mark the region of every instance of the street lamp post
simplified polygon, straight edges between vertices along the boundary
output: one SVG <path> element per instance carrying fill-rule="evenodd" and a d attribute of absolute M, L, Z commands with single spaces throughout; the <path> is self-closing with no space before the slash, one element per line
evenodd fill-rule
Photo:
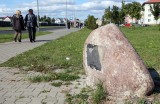
<path fill-rule="evenodd" d="M 68 28 L 67 24 L 68 25 L 67 21 L 68 23 L 67 16 L 67 0 L 66 1 L 66 29 Z"/>
<path fill-rule="evenodd" d="M 40 28 L 39 27 L 39 1 L 37 0 L 37 20 L 38 30 L 38 32 Z"/>

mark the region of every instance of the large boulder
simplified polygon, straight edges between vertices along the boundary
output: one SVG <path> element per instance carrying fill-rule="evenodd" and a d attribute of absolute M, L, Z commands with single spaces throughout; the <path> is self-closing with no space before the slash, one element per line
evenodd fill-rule
<path fill-rule="evenodd" d="M 87 83 L 91 85 L 94 85 L 100 82 L 103 82 L 104 87 L 110 96 L 118 98 L 119 98 L 142 97 L 148 94 L 152 91 L 154 87 L 154 83 L 152 79 L 148 70 L 139 56 L 135 50 L 116 25 L 112 24 L 111 24 L 104 26 L 97 29 L 92 32 L 87 39 L 84 46 L 83 61 L 84 66 L 87 76 Z"/>

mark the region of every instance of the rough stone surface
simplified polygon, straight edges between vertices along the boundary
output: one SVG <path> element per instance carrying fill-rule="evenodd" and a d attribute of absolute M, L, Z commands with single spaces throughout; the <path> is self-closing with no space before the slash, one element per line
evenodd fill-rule
<path fill-rule="evenodd" d="M 122 33 L 117 26 L 113 24 L 109 24 L 109 25 L 104 26 L 97 29 L 92 32 L 87 39 L 84 46 L 84 52 L 83 56 L 84 62 L 84 67 L 86 71 L 88 84 L 96 84 L 100 81 L 104 82 L 103 83 L 105 88 L 112 97 L 121 98 L 136 97 L 140 97 L 144 96 L 148 94 L 152 91 L 154 87 L 154 83 L 149 73 L 149 72 L 141 59 L 132 46 Z"/>

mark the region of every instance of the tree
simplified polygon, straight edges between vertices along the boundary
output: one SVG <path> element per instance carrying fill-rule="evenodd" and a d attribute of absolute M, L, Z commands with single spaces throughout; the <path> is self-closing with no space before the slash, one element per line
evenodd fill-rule
<path fill-rule="evenodd" d="M 131 2 L 133 3 L 129 3 L 125 5 L 125 14 L 128 14 L 133 20 L 133 18 L 140 19 L 141 17 L 141 13 L 142 7 L 140 3 L 138 2 Z"/>
<path fill-rule="evenodd" d="M 111 22 L 117 24 L 122 23 L 124 21 L 125 15 L 124 9 L 125 3 L 126 2 L 122 1 L 122 8 L 121 9 L 117 6 L 113 5 L 112 10 L 109 5 L 108 9 L 107 7 L 105 10 L 104 14 L 102 18 L 103 22 L 103 26 L 104 25 Z"/>
<path fill-rule="evenodd" d="M 50 24 L 52 21 L 50 17 L 47 17 L 45 21 L 46 22 L 48 22 Z"/>
<path fill-rule="evenodd" d="M 96 24 L 96 18 L 93 16 L 89 15 L 86 21 L 85 20 L 87 28 L 91 29 L 95 29 L 99 26 Z"/>
<path fill-rule="evenodd" d="M 55 18 L 52 18 L 52 23 L 55 23 Z"/>
<path fill-rule="evenodd" d="M 103 22 L 103 24 L 106 24 L 111 22 L 112 20 L 111 21 L 112 14 L 110 6 L 107 8 L 106 7 L 104 14 L 102 18 Z"/>
<path fill-rule="evenodd" d="M 125 2 L 126 1 L 122 0 L 122 5 L 119 15 L 120 23 L 124 23 L 125 17 L 126 16 L 125 11 Z"/>
<path fill-rule="evenodd" d="M 40 15 L 38 15 L 38 18 L 40 22 L 41 20 Z"/>
<path fill-rule="evenodd" d="M 120 19 L 119 18 L 119 7 L 118 7 L 114 5 L 113 6 L 112 11 L 111 15 L 112 13 L 111 18 L 112 19 L 114 23 L 119 24 Z"/>
<path fill-rule="evenodd" d="M 50 24 L 52 21 L 51 17 L 44 16 L 39 19 L 43 22 L 48 22 Z"/>
<path fill-rule="evenodd" d="M 42 17 L 41 16 L 40 21 L 43 22 L 44 18 Z"/>
<path fill-rule="evenodd" d="M 159 18 L 160 14 L 160 3 L 158 3 L 156 4 L 150 5 L 150 8 L 151 12 L 153 15 L 156 21 L 156 23 Z"/>

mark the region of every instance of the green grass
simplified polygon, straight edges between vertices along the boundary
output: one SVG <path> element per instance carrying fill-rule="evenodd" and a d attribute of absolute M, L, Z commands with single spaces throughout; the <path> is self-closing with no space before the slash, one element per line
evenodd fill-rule
<path fill-rule="evenodd" d="M 62 28 L 66 26 L 40 26 L 40 28 L 53 28 L 62 27 Z M 12 27 L 0 27 L 0 30 L 13 30 Z"/>
<path fill-rule="evenodd" d="M 78 75 L 73 75 L 71 72 L 70 74 L 61 72 L 62 73 L 49 72 L 49 73 L 41 75 L 33 76 L 34 77 L 29 77 L 29 80 L 34 83 L 43 82 L 49 82 L 55 80 L 59 80 L 68 82 L 69 81 L 73 81 L 80 78 Z"/>
<path fill-rule="evenodd" d="M 29 78 L 30 81 L 34 83 L 44 82 L 48 82 L 53 80 L 57 80 L 58 79 L 58 75 L 56 74 L 47 74 L 45 75 L 39 75 L 32 77 Z"/>
<path fill-rule="evenodd" d="M 158 31 L 158 26 L 151 26 L 147 27 L 141 27 L 133 29 L 131 28 L 121 28 L 121 29 L 126 36 L 134 47 L 145 63 L 149 68 L 153 68 L 157 70 L 160 70 L 160 31 Z"/>
<path fill-rule="evenodd" d="M 96 85 L 98 86 L 97 87 L 95 91 L 92 96 L 93 102 L 95 104 L 101 104 L 99 103 L 103 100 L 105 100 L 107 94 L 106 93 L 103 87 L 103 84 L 101 83 Z"/>
<path fill-rule="evenodd" d="M 45 44 L 45 45 L 42 46 L 29 51 L 22 54 L 15 56 L 17 57 L 12 58 L 8 61 L 0 65 L 1 66 L 17 67 L 30 66 L 50 66 L 53 68 L 59 69 L 64 68 L 78 69 L 78 70 L 83 68 L 82 61 L 83 46 L 86 39 L 91 30 L 85 29 L 79 31 L 78 32 L 72 33 L 69 35 L 56 40 Z M 70 58 L 70 60 L 66 60 L 66 56 Z"/>
<path fill-rule="evenodd" d="M 73 75 L 65 73 L 59 73 L 58 75 L 58 79 L 64 81 L 73 81 L 80 78 L 79 76 L 75 75 Z"/>
<path fill-rule="evenodd" d="M 12 30 L 12 27 L 0 27 L 0 30 Z"/>
<path fill-rule="evenodd" d="M 74 94 L 67 93 L 66 96 L 65 102 L 67 102 L 67 104 L 93 104 L 88 102 L 89 95 L 90 97 L 93 91 L 94 91 L 91 87 L 87 86 L 87 87 L 81 89 L 80 93 Z"/>
<path fill-rule="evenodd" d="M 56 87 L 61 87 L 63 84 L 63 82 L 54 82 L 50 84 L 53 86 Z"/>
<path fill-rule="evenodd" d="M 91 30 L 85 28 L 77 32 L 69 34 L 69 35 L 48 43 L 40 47 L 34 49 L 23 54 L 19 55 L 0 65 L 0 66 L 15 67 L 32 66 L 30 65 L 38 66 L 42 66 L 40 65 L 46 66 L 50 66 L 56 69 L 63 68 L 79 69 L 83 69 L 82 60 L 83 46 L 85 41 L 89 34 L 90 34 Z M 121 29 L 123 33 L 125 33 L 126 36 L 142 58 L 145 63 L 148 67 L 153 68 L 157 70 L 160 70 L 160 43 L 160 31 L 158 31 L 158 26 L 151 26 L 147 27 L 135 27 L 135 29 L 122 27 Z M 70 60 L 66 60 L 66 56 L 70 58 Z M 35 69 L 37 68 L 36 66 Z"/>
<path fill-rule="evenodd" d="M 13 41 L 14 35 L 15 34 L 0 34 L 0 43 L 8 42 Z M 36 36 L 44 35 L 52 33 L 53 32 L 49 32 L 45 31 L 46 32 L 37 32 Z M 22 35 L 22 39 L 28 38 L 28 33 L 23 33 Z"/>

